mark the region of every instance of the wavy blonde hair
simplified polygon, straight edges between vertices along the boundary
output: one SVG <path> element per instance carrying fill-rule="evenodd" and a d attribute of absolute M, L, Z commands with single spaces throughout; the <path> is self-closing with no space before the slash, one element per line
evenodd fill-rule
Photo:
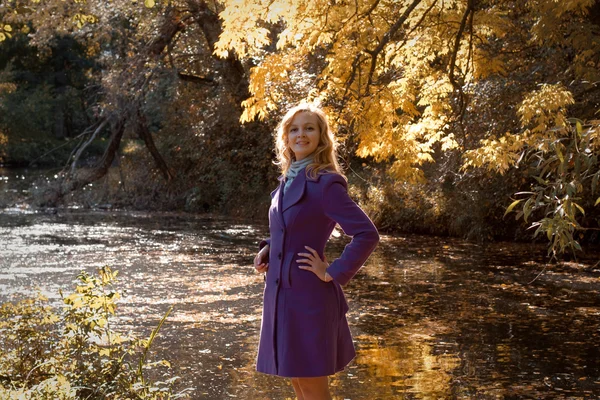
<path fill-rule="evenodd" d="M 317 117 L 320 134 L 320 139 L 316 150 L 312 153 L 314 162 L 308 165 L 306 169 L 307 176 L 314 179 L 320 174 L 328 172 L 334 172 L 343 176 L 340 166 L 337 160 L 337 142 L 333 133 L 330 127 L 326 113 L 319 107 L 313 104 L 307 103 L 301 103 L 291 109 L 286 113 L 277 127 L 276 138 L 276 146 L 277 164 L 279 165 L 283 175 L 286 176 L 291 164 L 295 159 L 294 155 L 288 145 L 288 138 L 290 126 L 295 116 L 300 113 L 305 112 L 313 114 Z"/>

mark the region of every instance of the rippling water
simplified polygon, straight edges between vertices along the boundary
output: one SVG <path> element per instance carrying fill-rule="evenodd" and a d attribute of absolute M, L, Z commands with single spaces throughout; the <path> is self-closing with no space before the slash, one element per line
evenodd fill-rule
<path fill-rule="evenodd" d="M 589 261 L 545 265 L 545 248 L 528 244 L 497 243 L 485 246 L 454 239 L 412 236 L 385 236 L 366 266 L 345 289 L 350 305 L 349 319 L 358 355 L 348 368 L 331 379 L 334 399 L 591 399 L 600 397 L 600 301 L 598 295 L 600 280 L 599 254 L 589 254 Z M 106 264 L 119 271 L 119 287 L 126 292 L 119 309 L 121 325 L 147 335 L 171 305 L 175 308 L 162 329 L 156 350 L 171 362 L 175 375 L 182 376 L 178 388 L 193 387 L 193 399 L 282 399 L 294 397 L 288 381 L 254 372 L 254 360 L 260 325 L 263 279 L 252 272 L 251 264 L 258 240 L 267 234 L 266 226 L 220 217 L 183 214 L 71 211 L 30 212 L 7 208 L 0 213 L 0 300 L 29 295 L 39 288 L 51 299 L 59 301 L 58 289 L 69 290 L 79 270 L 92 271 Z M 327 259 L 334 259 L 342 250 L 347 238 L 334 238 L 327 251 Z"/>

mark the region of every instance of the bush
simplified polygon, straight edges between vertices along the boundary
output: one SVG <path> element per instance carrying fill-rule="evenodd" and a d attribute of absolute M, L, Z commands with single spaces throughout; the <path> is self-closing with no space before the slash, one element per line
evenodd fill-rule
<path fill-rule="evenodd" d="M 161 326 L 172 309 L 168 311 L 147 339 L 141 339 L 132 334 L 125 334 L 114 329 L 112 320 L 115 316 L 116 304 L 121 295 L 112 288 L 118 272 L 104 266 L 95 277 L 81 271 L 77 278 L 79 283 L 74 292 L 65 297 L 61 291 L 64 307 L 57 313 L 48 303 L 48 299 L 40 295 L 14 303 L 5 303 L 0 308 L 0 399 L 173 399 L 186 397 L 187 389 L 173 394 L 172 385 L 179 377 L 172 377 L 163 381 L 152 381 L 146 377 L 151 369 L 154 375 L 171 367 L 167 360 L 148 362 L 148 352 Z"/>

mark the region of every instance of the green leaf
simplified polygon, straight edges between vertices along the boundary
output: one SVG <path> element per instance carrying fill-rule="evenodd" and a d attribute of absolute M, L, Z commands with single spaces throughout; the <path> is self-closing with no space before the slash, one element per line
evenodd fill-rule
<path fill-rule="evenodd" d="M 575 203 L 573 203 L 579 210 L 583 215 L 585 215 L 585 211 L 584 210 L 579 204 Z"/>
<path fill-rule="evenodd" d="M 523 191 L 515 193 L 515 195 L 526 194 L 535 194 L 535 192 L 527 191 Z"/>
<path fill-rule="evenodd" d="M 600 202 L 600 196 L 596 201 L 594 205 L 595 206 L 597 206 Z"/>
<path fill-rule="evenodd" d="M 521 202 L 522 200 L 521 198 L 520 200 L 516 200 L 512 203 L 509 206 L 505 212 L 504 215 L 505 216 L 513 210 L 515 206 Z"/>
<path fill-rule="evenodd" d="M 532 206 L 533 198 L 529 198 L 525 203 L 523 207 L 524 217 L 524 221 L 527 222 L 527 220 L 531 213 L 533 208 Z"/>
<path fill-rule="evenodd" d="M 562 164 L 564 161 L 564 156 L 561 150 L 560 149 L 559 145 L 557 144 L 555 148 L 556 152 L 558 157 Z"/>

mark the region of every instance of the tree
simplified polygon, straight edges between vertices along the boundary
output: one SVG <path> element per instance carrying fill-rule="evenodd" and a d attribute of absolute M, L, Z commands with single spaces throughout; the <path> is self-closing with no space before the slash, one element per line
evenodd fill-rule
<path fill-rule="evenodd" d="M 416 183 L 425 179 L 422 166 L 448 156 L 462 160 L 455 164 L 462 180 L 476 167 L 503 173 L 516 166 L 528 149 L 543 148 L 566 133 L 568 110 L 581 119 L 588 119 L 594 111 L 577 106 L 598 98 L 600 73 L 599 2 L 592 0 L 576 0 L 572 2 L 484 0 L 332 1 L 231 1 L 225 1 L 222 15 L 224 30 L 216 49 L 222 57 L 234 51 L 241 59 L 256 60 L 250 79 L 251 97 L 244 101 L 243 121 L 266 117 L 298 97 L 322 102 L 335 117 L 335 122 L 349 141 L 357 141 L 356 155 L 391 162 L 389 171 L 398 179 Z"/>
<path fill-rule="evenodd" d="M 142 139 L 167 182 L 173 180 L 173 172 L 167 165 L 157 148 L 148 125 L 148 117 L 145 112 L 149 95 L 167 69 L 173 69 L 181 80 L 209 86 L 216 84 L 223 85 L 238 105 L 247 94 L 243 67 L 236 58 L 210 60 L 213 47 L 220 33 L 220 23 L 217 12 L 204 1 L 184 1 L 158 5 L 148 2 L 144 5 L 130 2 L 115 2 L 108 6 L 104 1 L 67 2 L 56 0 L 39 1 L 13 0 L 0 7 L 5 32 L 23 31 L 31 23 L 32 42 L 42 48 L 47 47 L 56 33 L 68 33 L 86 45 L 90 51 L 102 54 L 99 60 L 105 70 L 101 83 L 104 95 L 94 107 L 98 116 L 84 133 L 89 136 L 74 155 L 71 168 L 48 194 L 48 202 L 53 203 L 69 192 L 76 190 L 104 176 L 112 163 L 126 130 L 130 129 Z M 191 67 L 178 68 L 175 64 L 181 54 L 172 54 L 188 25 L 196 25 L 205 42 L 197 44 L 200 55 L 195 61 L 201 60 L 199 69 L 208 69 L 212 76 L 197 75 Z M 108 143 L 103 156 L 92 169 L 76 169 L 77 161 L 87 145 L 107 129 L 109 133 Z M 209 63 L 203 60 L 202 54 L 209 57 Z M 232 120 L 237 124 L 237 117 Z"/>

